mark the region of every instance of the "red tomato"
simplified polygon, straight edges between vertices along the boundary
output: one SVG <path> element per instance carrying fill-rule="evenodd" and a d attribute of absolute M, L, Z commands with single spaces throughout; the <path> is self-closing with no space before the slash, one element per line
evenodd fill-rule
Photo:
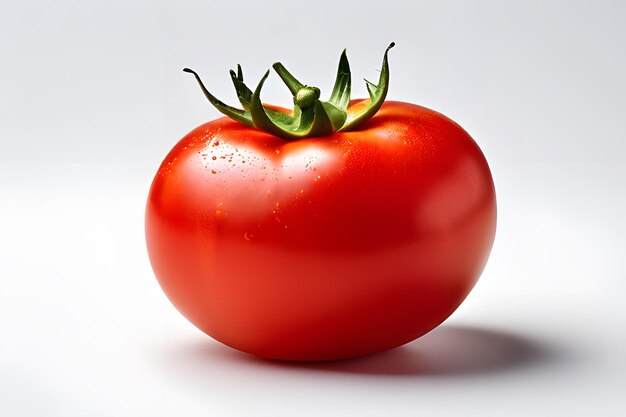
<path fill-rule="evenodd" d="M 443 115 L 420 106 L 399 102 L 388 102 L 361 130 L 335 133 L 330 136 L 287 141 L 226 118 L 203 124 L 184 137 L 166 157 L 151 187 L 146 212 L 146 233 L 150 260 L 161 287 L 178 310 L 201 330 L 228 346 L 263 357 L 290 360 L 325 360 L 353 357 L 400 346 L 426 333 L 446 319 L 468 295 L 483 269 L 493 243 L 496 223 L 496 206 L 493 182 L 486 160 L 475 142 L 461 127 Z"/>

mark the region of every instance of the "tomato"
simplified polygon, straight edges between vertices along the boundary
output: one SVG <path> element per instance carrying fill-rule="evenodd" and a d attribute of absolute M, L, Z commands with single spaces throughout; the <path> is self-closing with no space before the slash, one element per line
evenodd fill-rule
<path fill-rule="evenodd" d="M 377 114 L 356 130 L 335 132 L 323 137 L 308 137 L 290 141 L 223 117 L 192 130 L 169 153 L 159 169 L 148 195 L 145 226 L 149 256 L 158 282 L 175 307 L 199 329 L 228 346 L 260 357 L 290 360 L 325 360 L 353 357 L 399 346 L 415 339 L 442 323 L 465 299 L 483 270 L 493 243 L 496 224 L 496 202 L 493 182 L 487 162 L 476 143 L 460 126 L 441 114 L 414 104 L 386 101 Z"/>

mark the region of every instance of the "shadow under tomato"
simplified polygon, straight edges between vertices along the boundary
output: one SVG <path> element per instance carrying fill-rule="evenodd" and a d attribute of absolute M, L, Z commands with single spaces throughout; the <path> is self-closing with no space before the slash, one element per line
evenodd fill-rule
<path fill-rule="evenodd" d="M 239 352 L 215 343 L 198 346 L 186 353 L 192 356 L 187 358 L 195 362 L 218 361 L 224 364 L 230 362 L 240 365 L 245 364 L 275 369 L 305 370 L 309 372 L 328 372 L 401 377 L 438 377 L 471 376 L 509 372 L 518 369 L 552 362 L 562 357 L 558 352 L 531 339 L 503 331 L 456 325 L 449 325 L 440 327 L 411 343 L 391 350 L 354 359 L 322 362 L 290 362 L 263 359 Z"/>
<path fill-rule="evenodd" d="M 283 366 L 307 368 L 317 370 L 360 374 L 400 376 L 448 376 L 475 375 L 504 372 L 523 367 L 551 361 L 557 357 L 556 352 L 536 342 L 524 337 L 500 331 L 461 326 L 443 326 L 411 343 L 395 349 L 355 359 L 325 362 L 279 362 L 256 359 L 260 361 L 269 362 Z"/>

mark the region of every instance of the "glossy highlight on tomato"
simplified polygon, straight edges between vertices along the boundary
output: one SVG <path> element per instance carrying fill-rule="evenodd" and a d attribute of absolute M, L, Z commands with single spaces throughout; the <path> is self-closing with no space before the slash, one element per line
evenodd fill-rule
<path fill-rule="evenodd" d="M 146 212 L 146 234 L 149 257 L 159 283 L 175 307 L 199 329 L 230 347 L 262 357 L 287 360 L 326 360 L 354 357 L 399 346 L 415 339 L 441 324 L 465 299 L 484 268 L 494 240 L 496 224 L 496 202 L 493 182 L 487 162 L 475 142 L 460 126 L 441 114 L 417 105 L 387 100 L 376 114 L 357 130 L 335 132 L 324 137 L 308 137 L 291 141 L 224 117 L 202 125 L 185 136 L 165 158 L 150 189 Z"/>

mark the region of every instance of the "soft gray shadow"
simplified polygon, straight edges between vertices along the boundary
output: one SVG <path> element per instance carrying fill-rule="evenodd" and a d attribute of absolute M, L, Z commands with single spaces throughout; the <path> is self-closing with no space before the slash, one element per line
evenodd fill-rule
<path fill-rule="evenodd" d="M 193 356 L 192 361 L 219 361 L 223 364 L 231 362 L 278 369 L 283 368 L 307 370 L 313 372 L 330 372 L 387 376 L 414 377 L 431 377 L 466 376 L 502 373 L 533 366 L 555 362 L 563 358 L 563 354 L 538 342 L 522 336 L 496 330 L 454 325 L 440 327 L 411 343 L 395 349 L 355 359 L 323 362 L 293 362 L 266 360 L 232 350 L 212 343 L 187 350 L 186 354 Z"/>
<path fill-rule="evenodd" d="M 559 356 L 556 351 L 528 338 L 505 332 L 465 326 L 442 326 L 412 343 L 384 352 L 350 360 L 312 363 L 292 362 L 273 362 L 282 366 L 299 367 L 327 371 L 362 374 L 408 376 L 452 376 L 485 374 L 507 372 L 515 369 L 555 361 Z"/>

